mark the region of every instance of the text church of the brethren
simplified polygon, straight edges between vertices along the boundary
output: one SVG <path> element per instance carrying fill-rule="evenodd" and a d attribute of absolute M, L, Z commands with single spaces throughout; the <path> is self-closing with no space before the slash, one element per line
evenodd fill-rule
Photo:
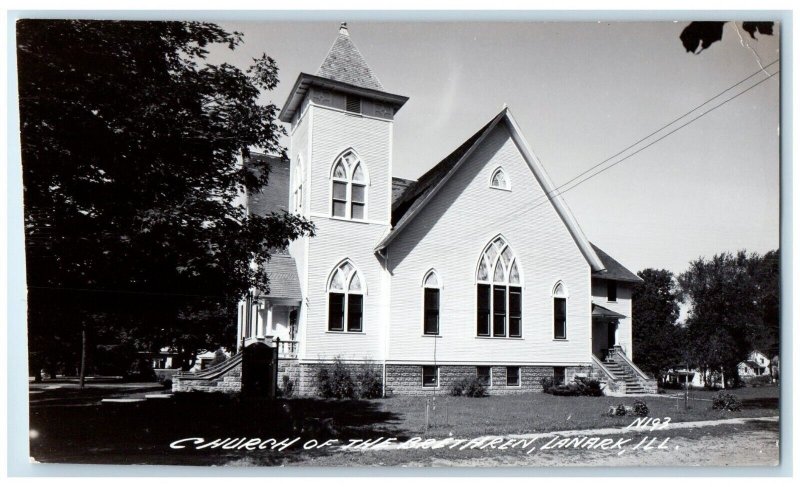
<path fill-rule="evenodd" d="M 465 141 L 453 141 L 454 151 L 414 181 L 393 177 L 393 123 L 408 98 L 387 91 L 360 54 L 343 23 L 329 53 L 315 75 L 300 73 L 279 115 L 290 135 L 289 165 L 266 155 L 271 164 L 270 184 L 265 191 L 246 198 L 249 212 L 294 211 L 316 223 L 316 236 L 293 241 L 286 252 L 273 255 L 269 263 L 270 294 L 248 296 L 239 307 L 237 350 L 259 341 L 279 348 L 280 374 L 293 380 L 295 394 L 315 394 L 315 373 L 338 358 L 349 364 L 369 364 L 382 374 L 386 391 L 395 394 L 447 393 L 455 380 L 477 376 L 487 382 L 489 394 L 541 390 L 541 377 L 553 377 L 562 383 L 580 375 L 601 379 L 607 393 L 634 393 L 654 390 L 656 384 L 633 364 L 631 305 L 632 284 L 640 279 L 589 241 L 528 144 L 510 110 L 505 107 Z M 175 389 L 234 390 L 240 386 L 241 353 L 205 373 L 175 378 Z"/>

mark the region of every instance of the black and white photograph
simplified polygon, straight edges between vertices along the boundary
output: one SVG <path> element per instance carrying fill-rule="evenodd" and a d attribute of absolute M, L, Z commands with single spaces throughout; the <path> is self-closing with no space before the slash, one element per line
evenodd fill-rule
<path fill-rule="evenodd" d="M 24 16 L 13 22 L 19 134 L 27 321 L 8 324 L 27 337 L 27 400 L 29 456 L 31 464 L 173 465 L 203 467 L 372 467 L 377 474 L 393 467 L 770 467 L 781 465 L 781 361 L 791 350 L 781 339 L 781 164 L 781 148 L 782 30 L 780 15 L 722 13 L 710 19 L 611 21 L 375 18 L 347 11 L 321 20 L 282 20 L 264 11 L 261 16 L 160 18 Z"/>

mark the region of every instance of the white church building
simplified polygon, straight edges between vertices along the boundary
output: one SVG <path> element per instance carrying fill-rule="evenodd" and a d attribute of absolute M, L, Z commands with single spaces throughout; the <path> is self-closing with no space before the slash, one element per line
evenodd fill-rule
<path fill-rule="evenodd" d="M 317 74 L 300 73 L 279 115 L 290 135 L 289 164 L 271 156 L 251 155 L 271 161 L 270 185 L 246 201 L 250 212 L 293 211 L 315 222 L 316 236 L 294 240 L 285 252 L 273 255 L 269 263 L 270 293 L 249 296 L 239 305 L 238 348 L 260 341 L 278 344 L 281 375 L 288 375 L 300 394 L 315 394 L 315 372 L 338 358 L 349 364 L 368 364 L 381 370 L 387 394 L 447 393 L 453 380 L 476 375 L 486 381 L 490 394 L 541 390 L 540 379 L 549 376 L 562 383 L 578 375 L 598 377 L 610 394 L 652 391 L 656 384 L 633 364 L 631 294 L 638 277 L 590 242 L 531 149 L 508 107 L 487 116 L 488 122 L 464 141 L 453 141 L 454 151 L 414 181 L 393 177 L 393 120 L 408 98 L 387 91 L 361 56 L 344 23 Z"/>

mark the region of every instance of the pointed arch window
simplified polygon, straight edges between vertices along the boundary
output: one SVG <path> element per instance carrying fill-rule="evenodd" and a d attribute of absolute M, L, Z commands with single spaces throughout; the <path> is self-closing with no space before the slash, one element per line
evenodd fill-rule
<path fill-rule="evenodd" d="M 423 307 L 424 311 L 423 326 L 424 335 L 439 335 L 440 295 L 441 284 L 438 276 L 434 270 L 430 270 L 425 276 L 423 280 L 423 298 L 424 302 Z"/>
<path fill-rule="evenodd" d="M 297 213 L 301 213 L 303 209 L 303 192 L 304 170 L 301 157 L 298 154 L 295 170 L 295 176 L 293 194 L 293 211 Z"/>
<path fill-rule="evenodd" d="M 340 332 L 363 332 L 363 282 L 358 272 L 349 260 L 345 260 L 333 271 L 328 284 L 328 330 Z"/>
<path fill-rule="evenodd" d="M 331 213 L 333 217 L 361 220 L 365 219 L 366 211 L 367 185 L 367 177 L 365 165 L 352 150 L 348 150 L 341 154 L 334 163 L 332 172 Z"/>
<path fill-rule="evenodd" d="M 567 337 L 567 294 L 566 289 L 562 282 L 558 282 L 554 288 L 553 293 L 553 308 L 554 330 L 554 339 L 561 340 L 565 340 Z"/>
<path fill-rule="evenodd" d="M 513 252 L 503 237 L 497 237 L 486 247 L 480 258 L 477 273 L 477 335 L 487 337 L 521 337 L 522 299 L 522 291 L 519 265 Z"/>
<path fill-rule="evenodd" d="M 490 185 L 492 188 L 503 189 L 507 190 L 511 188 L 510 187 L 508 179 L 505 172 L 502 167 L 497 167 L 493 172 L 490 179 Z"/>

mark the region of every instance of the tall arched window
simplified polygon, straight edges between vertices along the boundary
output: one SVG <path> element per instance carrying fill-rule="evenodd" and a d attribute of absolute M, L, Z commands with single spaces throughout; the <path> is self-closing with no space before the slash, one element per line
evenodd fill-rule
<path fill-rule="evenodd" d="M 328 331 L 363 332 L 363 292 L 364 286 L 358 272 L 349 260 L 345 260 L 332 272 L 328 285 Z"/>
<path fill-rule="evenodd" d="M 559 281 L 554 288 L 553 293 L 553 303 L 554 309 L 553 313 L 554 323 L 554 339 L 567 339 L 567 310 L 566 306 L 567 300 L 567 293 L 564 285 Z"/>
<path fill-rule="evenodd" d="M 331 212 L 334 217 L 347 218 L 361 220 L 365 218 L 367 178 L 365 166 L 352 150 L 348 149 L 335 161 L 331 175 L 332 179 L 332 205 Z"/>
<path fill-rule="evenodd" d="M 519 265 L 513 252 L 503 237 L 498 236 L 485 249 L 480 258 L 477 273 L 477 336 L 506 337 L 521 337 L 521 315 L 522 305 L 521 300 L 522 292 Z"/>
<path fill-rule="evenodd" d="M 433 269 L 427 272 L 423 281 L 423 285 L 424 333 L 426 335 L 439 335 L 440 294 L 441 283 L 436 273 Z"/>

